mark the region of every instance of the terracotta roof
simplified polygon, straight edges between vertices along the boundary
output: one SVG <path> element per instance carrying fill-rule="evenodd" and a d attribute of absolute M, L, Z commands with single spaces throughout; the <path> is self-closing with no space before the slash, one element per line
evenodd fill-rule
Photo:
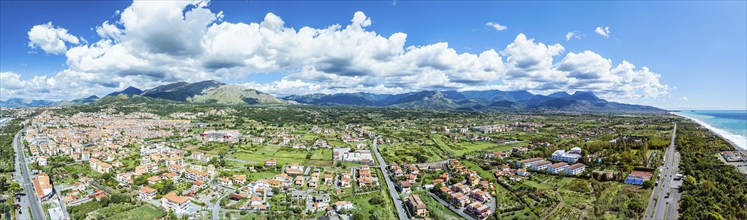
<path fill-rule="evenodd" d="M 174 192 L 172 192 L 162 197 L 164 198 L 171 202 L 177 203 L 178 204 L 182 204 L 188 201 L 189 200 L 188 198 L 176 195 Z"/>
<path fill-rule="evenodd" d="M 145 186 L 141 187 L 140 190 L 141 192 L 150 193 L 156 192 L 156 189 L 155 189 Z"/>

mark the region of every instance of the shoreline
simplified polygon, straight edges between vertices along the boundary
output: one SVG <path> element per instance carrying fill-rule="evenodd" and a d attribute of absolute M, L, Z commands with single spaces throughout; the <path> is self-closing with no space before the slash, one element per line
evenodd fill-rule
<path fill-rule="evenodd" d="M 733 134 L 729 132 L 719 128 L 713 126 L 698 119 L 688 116 L 680 114 L 676 114 L 679 112 L 670 112 L 670 114 L 685 118 L 707 129 L 712 133 L 718 136 L 725 141 L 730 145 L 737 151 L 741 151 L 747 153 L 747 141 L 743 144 L 738 143 L 739 140 L 733 140 L 737 137 L 742 137 L 741 136 Z M 736 137 L 731 137 L 735 135 Z"/>

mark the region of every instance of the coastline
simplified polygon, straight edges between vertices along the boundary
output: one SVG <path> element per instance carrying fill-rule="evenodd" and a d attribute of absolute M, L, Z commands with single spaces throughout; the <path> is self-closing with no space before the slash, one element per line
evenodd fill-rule
<path fill-rule="evenodd" d="M 743 144 L 739 142 L 743 142 L 737 138 L 741 137 L 741 136 L 733 134 L 727 131 L 713 126 L 698 119 L 682 114 L 677 114 L 680 112 L 670 112 L 670 114 L 685 118 L 698 124 L 704 127 L 710 131 L 710 132 L 715 134 L 732 146 L 735 150 L 740 151 L 747 153 L 747 141 L 746 139 Z"/>

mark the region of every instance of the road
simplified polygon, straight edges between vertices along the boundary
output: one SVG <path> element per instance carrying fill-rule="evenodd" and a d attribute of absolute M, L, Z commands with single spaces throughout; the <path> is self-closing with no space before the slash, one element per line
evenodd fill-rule
<path fill-rule="evenodd" d="M 676 150 L 675 142 L 677 125 L 675 123 L 672 138 L 670 145 L 665 151 L 664 156 L 664 164 L 659 167 L 661 179 L 659 179 L 659 183 L 652 192 L 645 214 L 644 219 L 676 219 L 678 216 L 677 209 L 677 205 L 680 195 L 678 189 L 682 180 L 676 181 L 674 179 L 675 175 L 679 172 L 678 168 L 679 162 L 679 154 Z"/>
<path fill-rule="evenodd" d="M 16 134 L 14 141 L 14 148 L 16 151 L 17 157 L 19 161 L 21 173 L 21 180 L 18 182 L 23 186 L 25 194 L 27 195 L 22 197 L 22 200 L 25 199 L 28 206 L 31 210 L 31 213 L 34 219 L 46 219 L 44 214 L 38 198 L 35 193 L 28 168 L 23 149 L 23 143 L 21 139 L 21 132 Z M 23 210 L 25 214 L 28 210 Z"/>
<path fill-rule="evenodd" d="M 379 167 L 384 175 L 385 179 L 390 195 L 392 198 L 400 220 L 407 220 L 408 216 L 404 208 L 404 204 L 399 195 L 390 177 L 386 168 L 387 164 L 382 156 L 381 156 L 377 147 L 377 139 L 373 140 L 372 148 L 379 162 Z"/>

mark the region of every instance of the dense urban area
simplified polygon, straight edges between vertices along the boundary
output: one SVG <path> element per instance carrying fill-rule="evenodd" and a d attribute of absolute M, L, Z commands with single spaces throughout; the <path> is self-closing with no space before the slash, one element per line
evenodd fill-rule
<path fill-rule="evenodd" d="M 366 107 L 283 105 L 240 106 L 188 103 L 132 97 L 86 105 L 7 109 L 2 109 L 1 116 L 8 117 L 0 134 L 0 219 L 374 219 L 747 219 L 747 177 L 738 169 L 747 156 L 704 128 L 683 118 L 665 113 L 632 114 L 512 111 L 492 112 Z"/>

